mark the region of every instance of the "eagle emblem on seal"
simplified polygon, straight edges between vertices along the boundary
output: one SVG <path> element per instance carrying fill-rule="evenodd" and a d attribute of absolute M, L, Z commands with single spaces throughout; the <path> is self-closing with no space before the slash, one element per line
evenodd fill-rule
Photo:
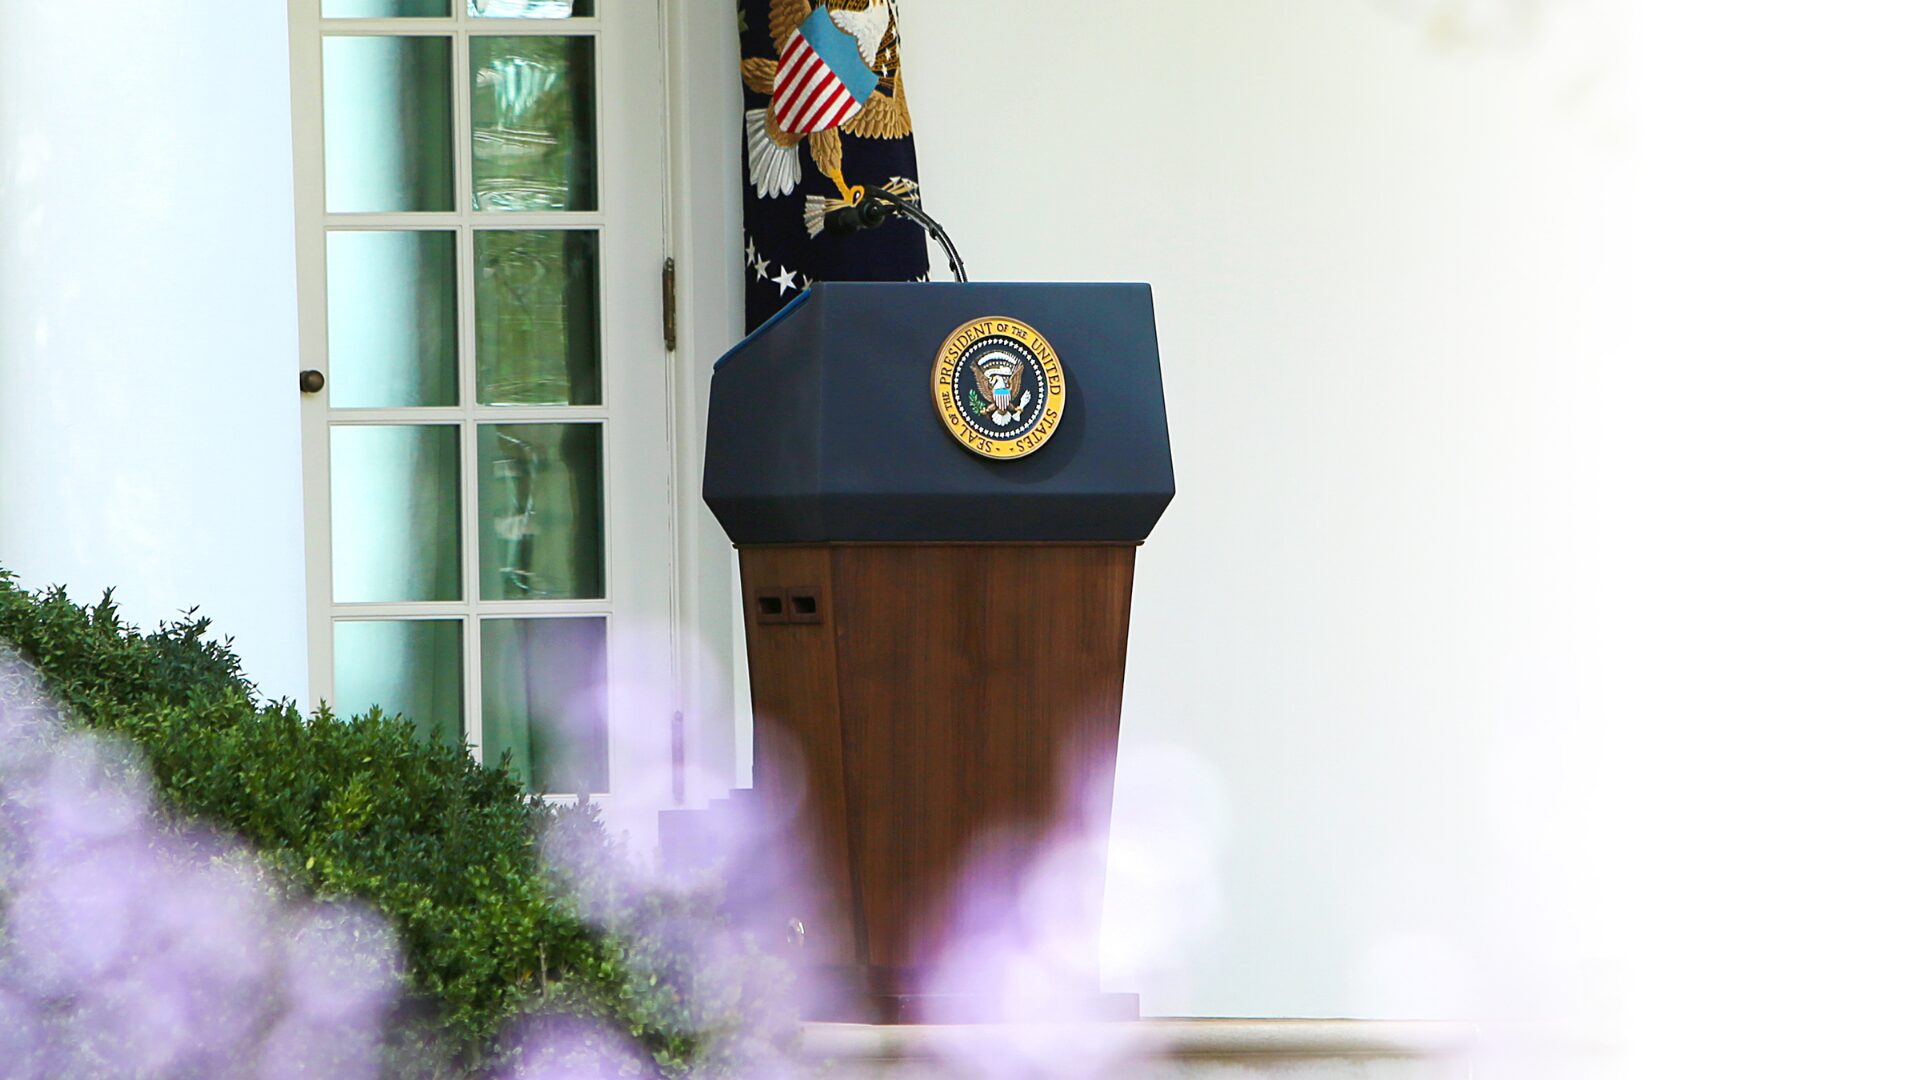
<path fill-rule="evenodd" d="M 1021 419 L 1023 412 L 1032 400 L 1033 392 L 1021 390 L 1025 363 L 1007 352 L 992 352 L 978 359 L 972 366 L 979 397 L 970 403 L 977 414 L 986 417 L 998 429 Z"/>

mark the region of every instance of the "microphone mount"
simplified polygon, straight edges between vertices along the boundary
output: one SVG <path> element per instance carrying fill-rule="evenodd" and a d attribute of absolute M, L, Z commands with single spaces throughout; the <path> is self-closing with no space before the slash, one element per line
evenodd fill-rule
<path fill-rule="evenodd" d="M 879 227 L 895 214 L 902 215 L 915 223 L 940 244 L 948 259 L 950 269 L 959 283 L 968 281 L 963 261 L 946 230 L 915 202 L 882 187 L 866 187 L 864 198 L 856 204 L 830 212 L 825 217 L 825 230 L 840 236 Z"/>

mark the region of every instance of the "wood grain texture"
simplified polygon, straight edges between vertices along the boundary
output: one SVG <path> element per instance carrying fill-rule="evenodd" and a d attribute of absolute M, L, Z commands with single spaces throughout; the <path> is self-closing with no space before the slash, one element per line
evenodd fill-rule
<path fill-rule="evenodd" d="M 800 873 L 782 876 L 774 890 L 805 928 L 805 945 L 793 959 L 809 966 L 859 964 L 865 960 L 857 925 L 859 905 L 849 868 L 840 700 L 835 650 L 831 561 L 827 552 L 817 548 L 762 548 L 742 551 L 741 567 L 754 721 L 754 797 L 757 816 L 771 824 L 801 821 L 782 845 Z M 822 618 L 814 624 L 765 624 L 756 619 L 755 596 L 795 588 L 818 588 Z"/>
<path fill-rule="evenodd" d="M 967 916 L 953 904 L 965 870 L 989 841 L 993 856 L 964 874 L 989 907 L 1033 863 L 1057 829 L 1104 848 L 1111 806 L 1135 548 L 1132 544 L 1024 544 L 846 544 L 741 548 L 744 596 L 766 589 L 820 586 L 825 617 L 819 627 L 762 626 L 747 612 L 749 656 L 756 722 L 756 785 L 781 798 L 803 792 L 796 830 L 816 852 L 827 904 L 843 904 L 852 947 L 814 958 L 875 995 L 915 994 L 954 922 Z M 1090 881 L 1088 919 L 1097 922 L 1101 881 Z"/>

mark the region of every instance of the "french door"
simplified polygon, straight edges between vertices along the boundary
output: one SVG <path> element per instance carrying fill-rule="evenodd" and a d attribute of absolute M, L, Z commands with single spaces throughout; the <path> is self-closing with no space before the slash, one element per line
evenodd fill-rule
<path fill-rule="evenodd" d="M 409 716 L 422 736 L 471 745 L 485 761 L 506 760 L 533 791 L 659 800 L 671 713 L 666 635 L 671 543 L 666 351 L 660 330 L 666 111 L 655 0 L 549 0 L 290 0 L 300 294 L 312 695 L 346 714 L 376 706 Z"/>

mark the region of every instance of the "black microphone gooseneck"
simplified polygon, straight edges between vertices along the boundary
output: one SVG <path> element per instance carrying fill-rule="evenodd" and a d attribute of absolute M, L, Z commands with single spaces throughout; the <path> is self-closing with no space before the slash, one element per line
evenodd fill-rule
<path fill-rule="evenodd" d="M 829 212 L 825 218 L 826 231 L 842 235 L 878 227 L 896 212 L 913 221 L 940 244 L 948 258 L 950 268 L 958 282 L 968 281 L 962 259 L 945 229 L 914 202 L 878 186 L 867 188 L 865 198 L 858 204 Z"/>

